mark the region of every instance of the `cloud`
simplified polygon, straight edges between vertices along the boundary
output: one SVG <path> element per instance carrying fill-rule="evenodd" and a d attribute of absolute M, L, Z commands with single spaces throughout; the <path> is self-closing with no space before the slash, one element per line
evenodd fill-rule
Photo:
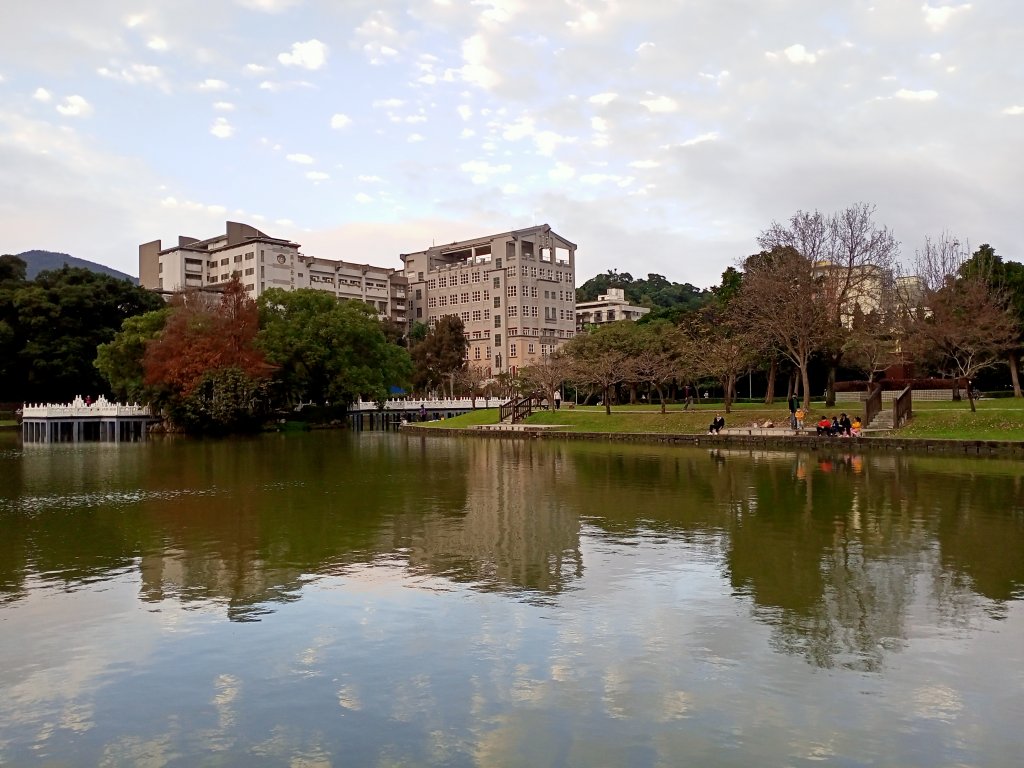
<path fill-rule="evenodd" d="M 900 89 L 894 94 L 896 98 L 913 101 L 932 101 L 938 97 L 938 93 L 934 90 L 921 90 L 917 91 L 905 89 Z"/>
<path fill-rule="evenodd" d="M 169 49 L 169 44 L 165 39 L 158 36 L 153 36 L 147 42 L 147 47 L 152 50 L 162 52 Z"/>
<path fill-rule="evenodd" d="M 362 204 L 373 202 L 374 198 L 368 194 L 360 192 L 354 196 L 354 200 Z"/>
<path fill-rule="evenodd" d="M 358 181 L 365 183 L 380 183 L 384 180 L 380 177 L 375 175 L 361 175 L 357 177 Z"/>
<path fill-rule="evenodd" d="M 322 68 L 326 63 L 329 47 L 315 38 L 305 42 L 297 42 L 292 44 L 291 51 L 279 54 L 277 59 L 282 65 L 298 67 L 309 70 L 317 70 Z"/>
<path fill-rule="evenodd" d="M 1013 105 L 1002 110 L 1002 114 L 1015 116 L 1024 114 L 1024 105 Z"/>
<path fill-rule="evenodd" d="M 106 67 L 101 67 L 96 71 L 100 76 L 131 85 L 154 85 L 168 92 L 170 89 L 162 69 L 154 65 L 149 65 L 134 63 L 116 70 Z"/>
<path fill-rule="evenodd" d="M 794 44 L 784 49 L 783 54 L 791 63 L 798 64 L 814 64 L 818 59 L 818 55 L 809 51 L 801 44 Z"/>
<path fill-rule="evenodd" d="M 629 166 L 638 169 L 650 169 L 660 167 L 660 163 L 653 160 L 642 160 L 640 161 L 634 161 L 629 163 Z"/>
<path fill-rule="evenodd" d="M 486 39 L 482 35 L 478 34 L 470 37 L 463 41 L 462 48 L 462 53 L 464 64 L 458 71 L 458 75 L 465 81 L 486 90 L 492 89 L 502 81 L 499 75 L 489 64 L 489 51 Z"/>
<path fill-rule="evenodd" d="M 238 4 L 249 9 L 269 13 L 279 13 L 292 7 L 301 4 L 302 0 L 236 0 Z"/>
<path fill-rule="evenodd" d="M 79 95 L 72 95 L 65 98 L 62 104 L 58 105 L 56 108 L 61 115 L 69 117 L 87 117 L 94 113 L 93 107 L 89 104 L 85 98 Z"/>
<path fill-rule="evenodd" d="M 235 130 L 226 118 L 222 117 L 217 117 L 211 126 L 210 133 L 214 136 L 220 139 L 230 138 L 234 134 Z"/>
<path fill-rule="evenodd" d="M 336 130 L 340 130 L 345 128 L 352 124 L 352 120 L 349 116 L 342 113 L 335 113 L 330 120 L 330 127 Z"/>
<path fill-rule="evenodd" d="M 470 174 L 473 184 L 484 184 L 489 182 L 492 176 L 507 173 L 511 171 L 510 164 L 493 165 L 486 161 L 482 160 L 463 162 L 459 167 L 464 172 Z"/>
<path fill-rule="evenodd" d="M 392 109 L 400 107 L 405 103 L 403 100 L 395 98 L 390 98 L 388 99 L 379 99 L 372 102 L 372 106 L 375 108 L 381 108 Z"/>
<path fill-rule="evenodd" d="M 668 113 L 677 111 L 680 105 L 673 99 L 667 96 L 656 96 L 649 94 L 653 98 L 643 99 L 639 103 L 652 113 Z"/>
<path fill-rule="evenodd" d="M 249 63 L 243 69 L 244 73 L 250 75 L 262 75 L 273 71 L 274 68 L 254 63 Z"/>
<path fill-rule="evenodd" d="M 575 169 L 566 163 L 558 162 L 555 167 L 548 171 L 548 176 L 552 181 L 559 182 L 564 182 L 573 178 L 576 174 Z"/>
<path fill-rule="evenodd" d="M 618 94 L 609 92 L 592 95 L 588 100 L 590 103 L 605 106 L 609 104 L 618 98 Z"/>
<path fill-rule="evenodd" d="M 307 165 L 311 164 L 315 161 L 310 155 L 302 153 L 294 153 L 286 155 L 286 160 L 294 163 Z"/>
<path fill-rule="evenodd" d="M 968 3 L 963 5 L 957 6 L 948 5 L 935 7 L 926 4 L 921 7 L 926 25 L 934 31 L 938 31 L 947 25 L 954 17 L 971 9 L 972 5 Z"/>
<path fill-rule="evenodd" d="M 201 82 L 197 86 L 199 90 L 208 92 L 213 91 L 220 91 L 228 89 L 228 84 L 223 80 L 211 78 L 207 78 Z"/>
<path fill-rule="evenodd" d="M 46 103 L 50 102 L 52 98 L 52 94 L 47 90 L 39 86 L 33 94 L 32 98 L 37 101 L 41 102 Z"/>
<path fill-rule="evenodd" d="M 330 178 L 329 174 L 319 171 L 310 171 L 305 174 L 307 179 L 314 181 L 321 181 L 326 180 Z"/>
<path fill-rule="evenodd" d="M 407 136 L 406 142 L 411 143 L 416 143 L 424 141 L 425 137 L 418 133 L 413 133 Z"/>
<path fill-rule="evenodd" d="M 213 109 L 218 111 L 229 112 L 235 110 L 235 106 L 233 103 L 224 101 L 218 101 L 213 104 Z"/>

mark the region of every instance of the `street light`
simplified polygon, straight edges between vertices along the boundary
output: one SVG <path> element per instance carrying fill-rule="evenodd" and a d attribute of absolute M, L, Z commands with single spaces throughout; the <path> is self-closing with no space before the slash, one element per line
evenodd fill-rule
<path fill-rule="evenodd" d="M 498 372 L 500 373 L 501 369 L 502 359 L 500 352 L 495 355 L 495 365 Z"/>

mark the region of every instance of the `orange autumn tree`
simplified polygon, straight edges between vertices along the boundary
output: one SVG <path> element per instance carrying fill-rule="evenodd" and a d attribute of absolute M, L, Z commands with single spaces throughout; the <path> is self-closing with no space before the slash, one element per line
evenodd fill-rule
<path fill-rule="evenodd" d="M 143 363 L 145 384 L 160 394 L 156 399 L 174 426 L 193 432 L 219 432 L 236 431 L 256 426 L 266 409 L 266 381 L 273 369 L 253 343 L 259 329 L 257 305 L 248 296 L 240 281 L 236 277 L 226 284 L 219 297 L 194 289 L 176 295 L 171 301 L 172 310 L 162 333 L 147 345 Z"/>

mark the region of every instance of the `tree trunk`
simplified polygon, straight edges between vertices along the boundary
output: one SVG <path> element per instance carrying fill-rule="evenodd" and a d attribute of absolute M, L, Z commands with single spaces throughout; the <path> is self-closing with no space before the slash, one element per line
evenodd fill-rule
<path fill-rule="evenodd" d="M 725 409 L 726 413 L 731 413 L 731 405 L 735 396 L 736 382 L 736 374 L 730 374 L 727 379 L 725 386 L 726 395 L 725 400 Z"/>
<path fill-rule="evenodd" d="M 767 390 L 764 401 L 767 404 L 771 405 L 774 401 L 774 390 L 778 364 L 776 359 L 774 357 L 771 361 L 768 376 Z"/>
<path fill-rule="evenodd" d="M 604 389 L 604 402 L 606 411 L 606 415 L 611 415 L 610 398 L 610 388 L 606 386 Z"/>
<path fill-rule="evenodd" d="M 839 356 L 829 356 L 828 372 L 826 394 L 826 406 L 830 408 L 835 406 L 836 399 L 835 388 Z"/>
<path fill-rule="evenodd" d="M 803 407 L 806 413 L 810 407 L 809 371 L 806 360 L 800 369 L 803 392 Z"/>
<path fill-rule="evenodd" d="M 1014 398 L 1021 398 L 1022 395 L 1019 378 L 1019 354 L 1017 350 L 1011 350 L 1008 355 L 1008 361 L 1011 377 L 1014 394 Z"/>
<path fill-rule="evenodd" d="M 664 394 L 661 385 L 655 384 L 655 388 L 658 393 L 660 404 L 660 412 L 665 415 L 666 412 L 666 403 Z"/>
<path fill-rule="evenodd" d="M 637 394 L 638 388 L 636 383 L 632 382 L 629 386 L 629 403 L 634 406 L 637 402 Z"/>

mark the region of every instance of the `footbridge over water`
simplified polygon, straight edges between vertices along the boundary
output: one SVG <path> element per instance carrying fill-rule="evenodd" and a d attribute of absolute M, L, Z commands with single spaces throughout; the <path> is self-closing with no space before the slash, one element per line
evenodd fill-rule
<path fill-rule="evenodd" d="M 381 404 L 371 401 L 357 401 L 349 407 L 349 418 L 351 426 L 356 430 L 369 429 L 390 429 L 397 428 L 404 422 L 434 421 L 448 418 L 475 410 L 488 409 L 497 410 L 502 403 L 498 398 L 472 397 L 445 399 L 422 399 L 410 398 L 390 399 Z"/>

